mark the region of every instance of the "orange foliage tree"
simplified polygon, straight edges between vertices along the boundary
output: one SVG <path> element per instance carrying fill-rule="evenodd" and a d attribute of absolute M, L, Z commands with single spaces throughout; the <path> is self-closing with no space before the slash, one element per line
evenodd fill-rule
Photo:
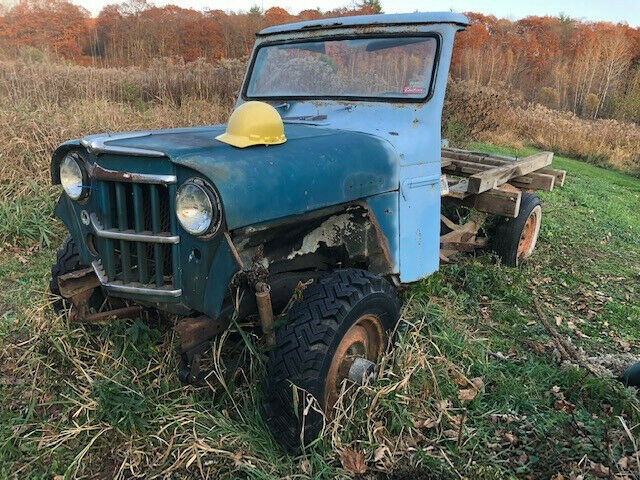
<path fill-rule="evenodd" d="M 634 119 L 632 109 L 640 110 L 640 86 L 636 80 L 640 74 L 640 29 L 606 22 L 582 22 L 566 17 L 527 17 L 515 22 L 475 13 L 467 13 L 472 23 L 467 30 L 459 34 L 454 49 L 452 72 L 454 76 L 483 85 L 509 85 L 517 88 L 530 100 L 553 96 L 559 107 L 580 114 L 587 112 L 589 116 L 618 116 L 626 120 Z M 621 103 L 625 103 L 625 114 L 619 113 Z M 634 118 L 640 122 L 640 111 Z M 595 97 L 598 105 L 593 107 Z M 589 106 L 584 104 L 589 97 Z"/>
<path fill-rule="evenodd" d="M 640 29 L 603 22 L 582 22 L 566 17 L 528 17 L 515 21 L 469 12 L 470 26 L 456 37 L 451 72 L 454 77 L 489 86 L 511 86 L 521 91 L 525 99 L 545 102 L 577 113 L 595 117 L 604 116 L 640 121 Z M 262 11 L 257 6 L 246 12 L 202 11 L 174 6 L 157 7 L 144 0 L 130 0 L 105 6 L 96 18 L 91 18 L 86 10 L 65 0 L 22 0 L 11 8 L 0 8 L 0 45 L 5 51 L 29 46 L 48 51 L 53 55 L 78 62 L 93 61 L 108 65 L 143 65 L 160 56 L 189 62 L 200 58 L 213 63 L 222 58 L 244 58 L 251 52 L 256 32 L 267 26 L 296 21 L 306 21 L 330 17 L 380 13 L 380 3 L 376 0 L 359 0 L 352 5 L 323 12 L 317 9 L 304 10 L 295 15 L 278 6 Z"/>
<path fill-rule="evenodd" d="M 280 7 L 272 7 L 267 10 L 264 14 L 265 20 L 268 25 L 278 25 L 288 23 L 295 21 L 295 17 L 291 15 L 284 9 Z"/>
<path fill-rule="evenodd" d="M 45 48 L 62 57 L 79 60 L 83 54 L 83 48 L 87 41 L 87 34 L 90 17 L 88 11 L 65 0 L 24 0 L 5 12 L 0 23 L 0 38 L 19 46 L 29 46 L 39 48 Z"/>

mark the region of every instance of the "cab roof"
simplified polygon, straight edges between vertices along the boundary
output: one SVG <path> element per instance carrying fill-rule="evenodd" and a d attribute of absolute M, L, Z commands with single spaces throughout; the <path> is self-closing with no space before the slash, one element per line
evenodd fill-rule
<path fill-rule="evenodd" d="M 376 26 L 415 25 L 441 23 L 455 24 L 465 28 L 469 23 L 467 17 L 462 14 L 454 12 L 416 12 L 414 13 L 367 15 L 320 19 L 272 26 L 262 30 L 256 35 L 263 36 L 281 33 L 354 27 Z"/>

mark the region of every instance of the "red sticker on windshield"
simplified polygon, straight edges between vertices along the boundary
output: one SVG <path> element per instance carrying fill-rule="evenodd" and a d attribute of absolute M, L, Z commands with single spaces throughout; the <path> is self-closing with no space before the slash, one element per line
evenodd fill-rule
<path fill-rule="evenodd" d="M 404 86 L 403 89 L 403 94 L 410 95 L 421 95 L 425 93 L 425 89 L 423 87 L 415 86 Z"/>

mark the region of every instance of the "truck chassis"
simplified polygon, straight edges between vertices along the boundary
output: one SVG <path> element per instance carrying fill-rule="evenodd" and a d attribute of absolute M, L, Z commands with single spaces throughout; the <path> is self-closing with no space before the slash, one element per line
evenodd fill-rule
<path fill-rule="evenodd" d="M 567 171 L 550 168 L 553 156 L 552 152 L 541 152 L 522 158 L 518 158 L 453 148 L 443 148 L 441 156 L 441 170 L 447 177 L 443 177 L 442 196 L 443 213 L 440 218 L 445 227 L 440 239 L 440 260 L 444 263 L 450 263 L 458 253 L 470 251 L 487 246 L 490 238 L 478 235 L 491 214 L 512 219 L 519 216 L 523 192 L 531 193 L 537 190 L 552 191 L 554 187 L 563 187 Z M 463 224 L 459 224 L 444 213 L 447 207 L 468 207 L 473 211 Z"/>

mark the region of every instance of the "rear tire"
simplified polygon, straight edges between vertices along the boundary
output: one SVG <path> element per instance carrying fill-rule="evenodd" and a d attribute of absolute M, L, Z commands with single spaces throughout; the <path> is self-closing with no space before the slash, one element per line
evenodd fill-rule
<path fill-rule="evenodd" d="M 305 290 L 303 300 L 292 307 L 288 315 L 289 322 L 276 331 L 276 344 L 269 357 L 264 385 L 263 418 L 277 442 L 290 451 L 298 450 L 302 441 L 305 445 L 317 438 L 323 427 L 324 418 L 318 409 L 330 414 L 335 400 L 335 390 L 344 378 L 344 368 L 357 357 L 375 361 L 384 352 L 390 331 L 394 328 L 399 318 L 400 302 L 395 289 L 381 277 L 362 270 L 346 269 L 333 272 L 316 281 Z M 312 406 L 304 416 L 304 407 L 310 402 L 304 391 L 317 400 L 316 410 Z"/>
<path fill-rule="evenodd" d="M 541 201 L 537 195 L 529 193 L 522 193 L 519 213 L 516 218 L 501 217 L 491 235 L 492 239 L 491 243 L 493 251 L 501 258 L 503 264 L 512 267 L 517 267 L 531 256 L 535 248 L 539 234 L 542 216 Z"/>

